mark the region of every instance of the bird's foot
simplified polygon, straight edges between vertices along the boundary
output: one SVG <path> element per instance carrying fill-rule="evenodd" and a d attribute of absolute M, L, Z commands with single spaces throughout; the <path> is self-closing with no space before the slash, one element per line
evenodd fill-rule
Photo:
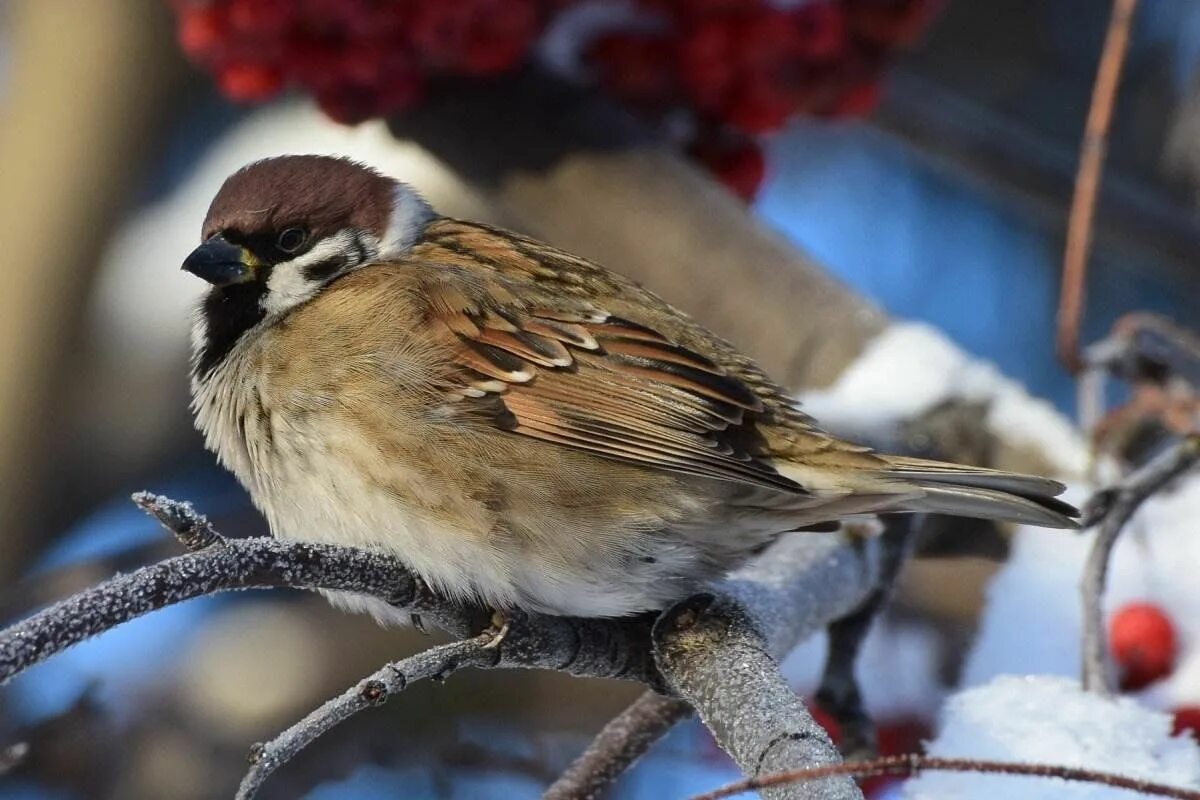
<path fill-rule="evenodd" d="M 482 649 L 489 650 L 498 648 L 507 635 L 510 628 L 510 622 L 507 614 L 501 611 L 493 611 L 491 618 L 491 625 L 483 632 L 491 636 L 490 640 L 484 645 Z"/>

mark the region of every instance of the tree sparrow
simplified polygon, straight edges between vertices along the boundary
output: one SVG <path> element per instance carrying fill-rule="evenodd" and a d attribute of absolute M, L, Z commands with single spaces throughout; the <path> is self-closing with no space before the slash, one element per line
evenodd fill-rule
<path fill-rule="evenodd" d="M 878 453 L 822 432 L 754 362 L 665 301 L 619 274 L 530 238 L 481 224 L 441 217 L 410 187 L 347 159 L 290 155 L 252 163 L 227 179 L 211 204 L 198 246 L 182 266 L 211 284 L 194 319 L 192 374 L 193 411 L 208 446 L 245 486 L 276 536 L 374 548 L 397 555 L 443 595 L 492 607 L 594 617 L 616 616 L 663 608 L 744 561 L 774 537 L 854 515 L 882 512 L 933 512 L 1071 528 L 1076 510 L 1055 498 L 1065 487 L 1049 479 Z M 336 600 L 384 618 L 395 615 L 381 603 L 342 595 Z"/>

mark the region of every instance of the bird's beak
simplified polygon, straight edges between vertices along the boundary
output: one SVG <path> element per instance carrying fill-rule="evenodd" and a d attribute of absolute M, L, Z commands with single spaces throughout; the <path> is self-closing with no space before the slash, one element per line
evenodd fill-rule
<path fill-rule="evenodd" d="M 211 237 L 193 251 L 182 264 L 183 269 L 218 287 L 250 281 L 254 278 L 257 262 L 248 249 L 231 243 L 219 234 Z"/>

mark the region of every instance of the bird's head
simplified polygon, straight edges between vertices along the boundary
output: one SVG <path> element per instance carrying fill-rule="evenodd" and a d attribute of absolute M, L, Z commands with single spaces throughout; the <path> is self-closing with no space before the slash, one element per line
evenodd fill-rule
<path fill-rule="evenodd" d="M 202 243 L 185 260 L 182 268 L 212 284 L 196 324 L 197 368 L 211 369 L 244 332 L 265 319 L 280 316 L 315 296 L 328 283 L 363 264 L 404 255 L 434 215 L 427 203 L 411 188 L 349 158 L 301 155 L 271 158 L 252 163 L 230 176 L 213 199 L 202 228 Z"/>

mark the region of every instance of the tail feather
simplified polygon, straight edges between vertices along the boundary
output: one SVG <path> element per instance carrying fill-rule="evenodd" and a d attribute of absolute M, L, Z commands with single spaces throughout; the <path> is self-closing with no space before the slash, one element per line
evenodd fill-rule
<path fill-rule="evenodd" d="M 898 510 L 939 513 L 988 519 L 1006 520 L 1055 528 L 1077 528 L 1078 509 L 1056 498 L 1067 488 L 1057 481 L 1041 477 L 906 457 L 882 456 L 889 467 L 880 477 L 899 480 L 907 486 L 917 488 L 920 492 L 901 501 Z"/>

